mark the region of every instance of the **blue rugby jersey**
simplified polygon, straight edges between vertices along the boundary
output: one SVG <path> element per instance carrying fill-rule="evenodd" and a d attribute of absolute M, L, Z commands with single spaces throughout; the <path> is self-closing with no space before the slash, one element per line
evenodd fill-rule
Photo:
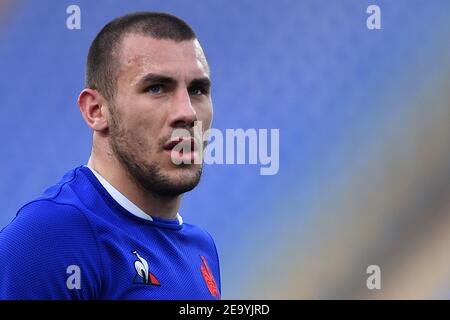
<path fill-rule="evenodd" d="M 89 168 L 81 166 L 66 173 L 59 183 L 49 188 L 38 198 L 28 203 L 21 208 L 12 222 L 0 232 L 0 299 L 220 299 L 220 274 L 218 256 L 214 242 L 209 233 L 196 226 L 176 220 L 152 217 L 150 221 L 133 215 L 113 199 Z"/>

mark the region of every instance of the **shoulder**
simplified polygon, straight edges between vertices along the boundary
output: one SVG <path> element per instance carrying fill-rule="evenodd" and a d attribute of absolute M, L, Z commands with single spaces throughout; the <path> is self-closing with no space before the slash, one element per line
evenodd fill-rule
<path fill-rule="evenodd" d="M 2 230 L 2 233 L 10 233 L 20 229 L 24 229 L 28 232 L 35 232 L 40 233 L 45 229 L 47 234 L 51 236 L 51 231 L 62 230 L 60 229 L 69 228 L 73 230 L 80 229 L 85 230 L 90 228 L 88 217 L 83 210 L 85 210 L 79 199 L 79 195 L 74 190 L 75 185 L 77 185 L 77 177 L 80 167 L 68 171 L 59 182 L 49 187 L 37 198 L 25 204 L 18 210 L 14 219 L 9 225 Z"/>
<path fill-rule="evenodd" d="M 202 228 L 191 224 L 185 224 L 184 227 L 187 232 L 194 234 L 197 241 L 197 247 L 200 251 L 204 253 L 204 257 L 202 259 L 207 267 L 212 269 L 215 278 L 218 286 L 219 292 L 221 292 L 221 288 L 220 265 L 219 256 L 215 242 L 213 238 L 209 232 Z"/>
<path fill-rule="evenodd" d="M 16 232 L 19 231 L 25 231 L 29 234 L 35 235 L 43 232 L 50 236 L 52 231 L 63 231 L 63 229 L 69 229 L 73 232 L 79 229 L 85 230 L 87 227 L 87 232 L 90 228 L 90 224 L 84 212 L 79 208 L 73 204 L 67 203 L 61 203 L 51 199 L 39 199 L 28 203 L 21 208 L 20 208 L 12 222 L 3 229 L 2 233 Z"/>
<path fill-rule="evenodd" d="M 0 253 L 4 256 L 0 256 L 0 260 L 7 254 L 25 259 L 27 255 L 34 255 L 37 249 L 40 253 L 46 252 L 50 258 L 59 251 L 69 255 L 77 252 L 82 253 L 86 250 L 97 250 L 96 236 L 91 224 L 86 216 L 81 210 L 72 204 L 60 203 L 46 199 L 42 199 L 31 202 L 27 204 L 19 210 L 16 216 L 0 233 Z"/>
<path fill-rule="evenodd" d="M 191 238 L 196 240 L 192 240 L 198 248 L 203 250 L 212 254 L 219 265 L 219 259 L 216 245 L 214 240 L 210 233 L 201 227 L 190 224 L 184 223 L 185 232 L 189 234 Z"/>
<path fill-rule="evenodd" d="M 82 297 L 75 295 L 94 296 L 95 284 L 99 282 L 101 270 L 101 263 L 98 252 L 97 240 L 88 220 L 81 210 L 70 204 L 60 203 L 47 199 L 41 199 L 29 203 L 20 209 L 13 221 L 0 232 L 0 283 L 3 282 L 5 292 L 0 291 L 0 296 L 7 298 L 45 298 L 71 298 Z M 74 264 L 91 275 L 86 280 L 91 284 L 89 292 L 83 291 L 68 292 L 66 286 L 66 278 L 68 270 Z M 41 287 L 44 282 L 49 290 L 45 290 Z M 26 281 L 23 281 L 24 271 L 26 275 Z"/>
<path fill-rule="evenodd" d="M 189 223 L 183 223 L 183 225 L 184 231 L 188 233 L 196 238 L 200 241 L 205 242 L 212 244 L 214 244 L 214 242 L 213 238 L 210 233 L 203 228 Z"/>

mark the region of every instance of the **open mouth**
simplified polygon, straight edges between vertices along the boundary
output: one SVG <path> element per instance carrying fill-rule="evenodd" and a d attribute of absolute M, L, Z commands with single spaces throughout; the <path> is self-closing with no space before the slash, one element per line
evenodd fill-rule
<path fill-rule="evenodd" d="M 164 145 L 164 150 L 169 153 L 172 161 L 175 165 L 184 164 L 193 164 L 198 158 L 199 153 L 198 152 L 198 145 L 194 138 L 190 137 L 186 138 L 187 137 L 180 137 L 171 140 Z"/>
<path fill-rule="evenodd" d="M 168 142 L 164 147 L 165 150 L 170 151 L 174 149 L 178 151 L 186 153 L 186 152 L 190 152 L 197 151 L 195 140 L 196 139 L 190 138 L 179 137 Z"/>

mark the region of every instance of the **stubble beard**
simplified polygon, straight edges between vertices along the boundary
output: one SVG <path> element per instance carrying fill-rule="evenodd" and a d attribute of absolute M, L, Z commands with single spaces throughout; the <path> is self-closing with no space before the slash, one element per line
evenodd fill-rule
<path fill-rule="evenodd" d="M 162 169 L 160 165 L 156 162 L 148 162 L 141 156 L 144 150 L 148 153 L 150 150 L 145 138 L 133 133 L 122 126 L 115 111 L 111 111 L 109 131 L 111 148 L 114 155 L 124 168 L 131 179 L 145 192 L 149 192 L 157 196 L 165 198 L 170 198 L 178 196 L 195 188 L 200 181 L 202 170 L 202 165 L 195 165 L 195 169 L 185 167 L 190 165 L 181 164 L 176 170 L 186 170 L 185 174 L 182 172 L 176 177 L 172 177 Z M 161 141 L 160 143 L 155 143 L 154 146 L 159 146 L 165 142 Z"/>

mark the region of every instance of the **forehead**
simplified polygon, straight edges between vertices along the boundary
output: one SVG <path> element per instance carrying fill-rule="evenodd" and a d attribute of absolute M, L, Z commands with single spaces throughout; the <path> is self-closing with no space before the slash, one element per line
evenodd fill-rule
<path fill-rule="evenodd" d="M 143 76 L 149 73 L 156 73 L 172 77 L 176 79 L 183 79 L 187 80 L 209 76 L 209 67 L 202 49 L 197 39 L 178 42 L 166 39 L 158 39 L 148 36 L 136 34 L 130 34 L 125 36 L 122 42 L 120 52 L 120 57 L 119 78 L 124 77 L 133 82 L 138 80 Z"/>

